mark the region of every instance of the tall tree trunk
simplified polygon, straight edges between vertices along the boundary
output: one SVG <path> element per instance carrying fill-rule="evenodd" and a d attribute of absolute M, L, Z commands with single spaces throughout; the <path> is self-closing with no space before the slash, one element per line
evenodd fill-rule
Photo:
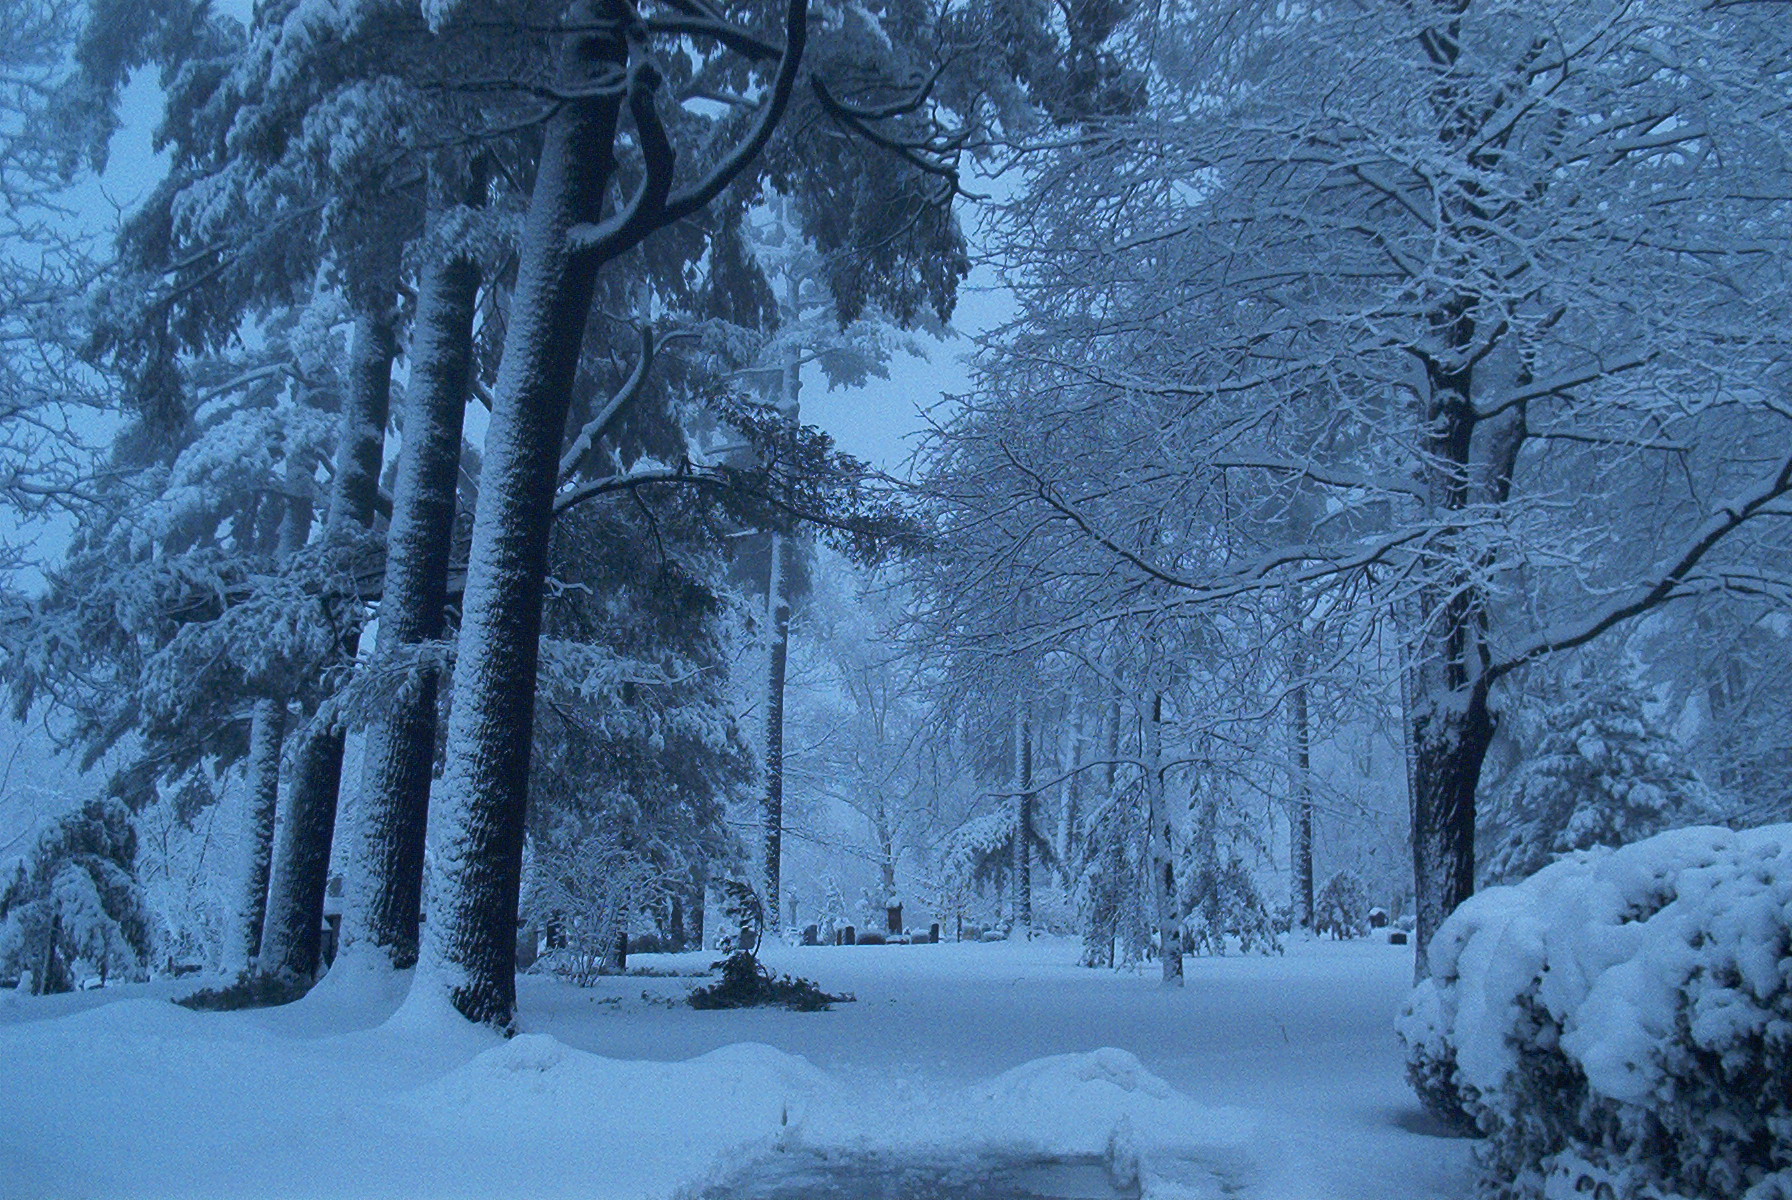
<path fill-rule="evenodd" d="M 481 272 L 472 258 L 457 256 L 433 263 L 424 270 L 411 346 L 411 368 L 404 409 L 403 435 L 379 614 L 375 667 L 402 654 L 404 649 L 442 637 L 454 521 L 464 410 L 470 388 L 473 324 Z M 432 777 L 437 719 L 438 670 L 419 666 L 384 713 L 376 714 L 366 727 L 356 835 L 343 917 L 344 946 L 367 942 L 397 969 L 416 962 L 427 814 Z"/>
<path fill-rule="evenodd" d="M 1066 888 L 1074 887 L 1080 871 L 1082 852 L 1080 823 L 1082 818 L 1082 794 L 1085 785 L 1081 759 L 1085 737 L 1085 706 L 1079 697 L 1074 697 L 1072 718 L 1069 729 L 1068 768 L 1071 772 L 1064 785 L 1064 806 L 1059 850 L 1061 861 L 1060 874 Z"/>
<path fill-rule="evenodd" d="M 1180 919 L 1177 909 L 1174 831 L 1167 804 L 1161 736 L 1162 695 L 1153 695 L 1150 717 L 1144 722 L 1143 743 L 1149 830 L 1149 855 L 1155 916 L 1158 930 L 1163 983 L 1167 986 L 1182 986 L 1183 968 Z"/>
<path fill-rule="evenodd" d="M 880 875 L 885 907 L 891 906 L 891 901 L 897 894 L 894 841 L 887 829 L 882 829 L 879 834 L 880 852 Z"/>
<path fill-rule="evenodd" d="M 1137 883 L 1136 872 L 1130 869 L 1130 855 L 1121 848 L 1121 839 L 1126 838 L 1130 825 L 1119 810 L 1115 796 L 1119 773 L 1119 756 L 1122 738 L 1122 710 L 1119 696 L 1116 692 L 1110 696 L 1104 715 L 1103 749 L 1105 757 L 1104 780 L 1105 803 L 1110 806 L 1110 835 L 1114 840 L 1114 851 L 1110 858 L 1110 869 L 1113 873 L 1114 903 L 1111 926 L 1112 932 L 1106 943 L 1106 966 L 1113 968 L 1116 963 L 1117 944 L 1123 929 L 1122 915 L 1128 896 L 1136 894 Z"/>
<path fill-rule="evenodd" d="M 767 930 L 774 932 L 781 928 L 781 879 L 784 772 L 784 705 L 791 608 L 788 594 L 786 560 L 789 549 L 786 538 L 774 531 L 770 536 L 768 574 L 767 615 L 768 665 L 764 731 L 764 792 L 762 798 L 762 854 Z"/>
<path fill-rule="evenodd" d="M 1489 565 L 1485 551 L 1471 548 L 1457 520 L 1473 503 L 1499 507 L 1509 496 L 1517 456 L 1527 436 L 1523 405 L 1492 418 L 1492 434 L 1477 451 L 1476 434 L 1483 420 L 1473 400 L 1476 366 L 1506 334 L 1502 321 L 1485 338 L 1477 325 L 1478 294 L 1465 284 L 1442 295 L 1431 315 L 1425 346 L 1416 347 L 1427 377 L 1425 454 L 1421 471 L 1439 528 L 1430 549 L 1446 570 L 1423 593 L 1424 645 L 1418 655 L 1416 699 L 1412 716 L 1412 839 L 1416 898 L 1415 977 L 1428 976 L 1428 945 L 1441 922 L 1474 891 L 1476 789 L 1494 729 L 1488 694 L 1489 649 L 1487 600 L 1476 580 Z M 1437 68 L 1432 98 L 1443 144 L 1463 153 L 1471 167 L 1490 166 L 1501 151 L 1490 142 L 1470 150 L 1483 128 L 1476 101 L 1466 97 L 1455 69 L 1461 50 L 1462 2 L 1439 9 L 1437 24 L 1425 30 L 1420 42 Z M 1489 216 L 1477 192 L 1470 187 L 1438 211 L 1439 222 L 1451 239 L 1476 240 Z M 1529 380 L 1530 365 L 1521 343 L 1519 379 Z M 1474 278 L 1465 263 L 1457 278 Z"/>
<path fill-rule="evenodd" d="M 248 849 L 242 910 L 244 965 L 253 969 L 260 954 L 267 908 L 279 794 L 280 771 L 287 719 L 286 705 L 279 696 L 267 696 L 253 707 L 247 773 L 250 789 L 247 829 Z M 283 562 L 308 542 L 313 522 L 312 463 L 289 457 L 285 465 L 286 491 L 276 544 L 276 558 Z"/>
<path fill-rule="evenodd" d="M 1494 729 L 1484 687 L 1474 686 L 1452 691 L 1424 689 L 1413 718 L 1414 778 L 1412 848 L 1416 889 L 1415 979 L 1429 976 L 1428 945 L 1438 926 L 1475 889 L 1475 858 L 1476 790 Z"/>
<path fill-rule="evenodd" d="M 1033 917 L 1031 867 L 1031 846 L 1028 835 L 1033 823 L 1033 732 L 1029 707 L 1025 701 L 1016 701 L 1014 709 L 1013 832 L 1013 912 L 1016 931 L 1022 936 L 1030 938 Z"/>
<path fill-rule="evenodd" d="M 1412 845 L 1416 900 L 1415 977 L 1429 975 L 1427 948 L 1440 923 L 1474 890 L 1476 790 L 1493 729 L 1486 688 L 1489 657 L 1486 604 L 1474 580 L 1461 530 L 1451 522 L 1470 503 L 1472 449 L 1477 419 L 1472 401 L 1472 365 L 1450 368 L 1432 361 L 1428 366 L 1430 394 L 1426 477 L 1432 505 L 1442 524 L 1433 544 L 1447 567 L 1445 575 L 1422 591 L 1423 646 L 1418 655 L 1416 704 L 1413 719 Z M 1441 317 L 1450 346 L 1466 347 L 1473 343 L 1474 326 L 1463 300 Z"/>
<path fill-rule="evenodd" d="M 279 772 L 286 719 L 285 705 L 276 699 L 266 698 L 257 701 L 253 707 L 248 762 L 249 805 L 249 859 L 246 883 L 243 933 L 245 964 L 254 966 L 260 953 L 267 903 L 279 788 Z"/>
<path fill-rule="evenodd" d="M 571 253 L 567 233 L 574 225 L 601 221 L 621 100 L 613 88 L 593 88 L 625 68 L 629 53 L 620 21 L 608 29 L 570 41 L 560 67 L 565 90 L 584 94 L 561 104 L 547 124 L 525 230 L 500 375 L 485 443 L 448 732 L 447 762 L 433 805 L 441 857 L 432 880 L 432 907 L 421 940 L 416 986 L 434 990 L 470 1020 L 508 1030 L 514 1025 L 515 943 L 542 602 L 558 468 L 570 398 L 600 263 L 595 255 Z"/>
<path fill-rule="evenodd" d="M 1293 659 L 1294 684 L 1291 696 L 1291 738 L 1294 754 L 1294 798 L 1291 815 L 1291 880 L 1298 927 L 1311 931 L 1314 926 L 1313 804 L 1312 800 L 1308 692 L 1305 653 L 1297 646 Z"/>
<path fill-rule="evenodd" d="M 765 789 L 763 800 L 763 857 L 767 930 L 775 933 L 781 926 L 781 871 L 784 776 L 784 716 L 791 605 L 789 593 L 793 545 L 775 530 L 770 539 L 767 598 L 769 653 L 764 739 Z M 780 379 L 780 415 L 794 426 L 799 420 L 801 377 L 801 347 L 789 346 Z M 788 295 L 782 313 L 794 325 L 800 318 L 800 282 L 793 273 L 788 280 Z"/>
<path fill-rule="evenodd" d="M 337 724 L 308 731 L 294 751 L 284 816 L 277 831 L 270 895 L 258 971 L 310 979 L 319 966 L 323 912 L 342 771 L 344 732 Z M 391 296 L 396 292 L 396 258 L 385 267 L 392 287 L 377 291 L 375 301 L 357 315 L 351 344 L 348 386 L 341 416 L 334 475 L 326 525 L 326 537 L 373 525 L 396 346 Z M 343 660 L 353 661 L 358 634 L 345 637 Z"/>

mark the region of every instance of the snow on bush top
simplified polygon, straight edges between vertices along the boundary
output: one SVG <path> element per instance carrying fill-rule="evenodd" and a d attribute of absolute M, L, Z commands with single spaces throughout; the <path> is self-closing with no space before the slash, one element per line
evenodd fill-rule
<path fill-rule="evenodd" d="M 1434 976 L 1416 987 L 1399 1022 L 1416 1086 L 1444 1086 L 1495 1142 L 1524 1135 L 1534 1147 L 1539 1126 L 1552 1130 L 1556 1150 L 1593 1162 L 1661 1157 L 1647 1166 L 1658 1179 L 1725 1195 L 1715 1178 L 1746 1186 L 1792 1167 L 1792 1097 L 1761 1082 L 1784 1078 L 1792 1053 L 1792 960 L 1786 956 L 1792 917 L 1792 824 L 1737 832 L 1708 826 L 1671 831 L 1621 848 L 1578 851 L 1512 886 L 1489 888 L 1468 900 L 1441 926 L 1428 951 Z M 1626 1132 L 1614 1142 L 1592 1132 L 1615 1127 Z M 1731 1132 L 1700 1139 L 1698 1126 Z M 1578 1089 L 1585 1080 L 1580 1104 L 1564 1089 Z"/>

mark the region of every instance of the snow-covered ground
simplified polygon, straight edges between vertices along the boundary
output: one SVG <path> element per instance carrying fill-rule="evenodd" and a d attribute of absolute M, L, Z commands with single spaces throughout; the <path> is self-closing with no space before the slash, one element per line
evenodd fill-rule
<path fill-rule="evenodd" d="M 1433 1135 L 1406 1088 L 1391 1023 L 1411 976 L 1408 950 L 1375 943 L 1299 943 L 1282 958 L 1190 959 L 1186 989 L 1168 993 L 1151 976 L 1078 969 L 1072 942 L 774 949 L 767 961 L 859 998 L 825 1013 L 695 1011 L 678 1003 L 693 979 L 615 976 L 586 991 L 530 976 L 521 985 L 523 1035 L 507 1043 L 381 998 L 327 985 L 296 1006 L 243 1014 L 194 1014 L 164 1001 L 171 983 L 37 1000 L 0 993 L 0 1197 L 459 1196 L 642 1198 L 685 1194 L 783 1146 L 884 1151 L 938 1158 L 996 1150 L 1109 1155 L 1139 1166 L 1147 1198 L 1241 1196 L 1271 1200 L 1429 1200 L 1469 1195 L 1469 1143 Z M 637 956 L 630 965 L 696 970 L 706 956 Z"/>

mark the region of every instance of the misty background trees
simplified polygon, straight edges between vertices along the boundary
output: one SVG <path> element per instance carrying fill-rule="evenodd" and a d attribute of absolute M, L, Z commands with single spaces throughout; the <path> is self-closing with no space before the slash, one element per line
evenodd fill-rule
<path fill-rule="evenodd" d="M 317 980 L 408 977 L 414 1000 L 512 1030 L 518 958 L 562 951 L 577 976 L 618 966 L 631 937 L 674 949 L 717 937 L 723 884 L 757 888 L 772 937 L 1077 935 L 1091 968 L 1142 965 L 1176 985 L 1185 955 L 1273 950 L 1290 930 L 1355 934 L 1376 906 L 1425 942 L 1479 882 L 1524 876 L 1557 854 L 1689 823 L 1758 824 L 1787 816 L 1785 546 L 1789 508 L 1787 43 L 1768 6 L 1449 1 L 1404 5 L 922 3 L 737 5 L 702 0 L 213 5 L 9 2 L 0 171 L 8 202 L 0 269 L 0 494 L 8 509 L 0 635 L 15 718 L 83 772 L 62 797 L 0 809 L 0 959 L 39 985 L 202 963 L 294 996 Z M 972 265 L 1013 303 L 1010 318 L 976 334 L 964 391 L 915 395 L 913 458 L 885 474 L 807 424 L 812 397 L 962 352 L 948 326 Z M 68 233 L 69 189 L 94 181 L 118 125 L 154 126 L 160 183 L 94 238 Z M 119 107 L 147 79 L 158 113 Z"/>

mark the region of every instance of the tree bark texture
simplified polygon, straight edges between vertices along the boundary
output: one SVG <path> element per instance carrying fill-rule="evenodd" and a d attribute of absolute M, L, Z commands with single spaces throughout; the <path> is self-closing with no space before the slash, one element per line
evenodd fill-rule
<path fill-rule="evenodd" d="M 1450 692 L 1427 691 L 1422 697 L 1413 721 L 1414 777 L 1412 848 L 1416 888 L 1415 979 L 1429 976 L 1427 951 L 1431 937 L 1449 914 L 1475 891 L 1475 858 L 1476 790 L 1494 729 L 1484 688 Z"/>
<path fill-rule="evenodd" d="M 1472 400 L 1473 365 L 1451 366 L 1433 361 L 1427 367 L 1430 396 L 1426 480 L 1433 510 L 1442 518 L 1434 546 L 1448 566 L 1441 577 L 1424 590 L 1411 737 L 1413 750 L 1412 839 L 1416 903 L 1415 978 L 1428 976 L 1427 946 L 1439 925 L 1474 889 L 1475 863 L 1476 788 L 1494 729 L 1488 698 L 1490 656 L 1486 600 L 1476 583 L 1461 530 L 1450 522 L 1475 499 L 1471 465 L 1478 421 Z M 1472 344 L 1475 332 L 1464 301 L 1445 314 L 1448 344 L 1461 350 Z M 1509 468 L 1489 477 L 1496 492 L 1487 499 L 1501 499 L 1510 479 Z M 1515 440 L 1506 453 L 1517 453 Z"/>
<path fill-rule="evenodd" d="M 781 873 L 784 772 L 784 707 L 791 609 L 787 583 L 786 556 L 791 552 L 786 538 L 774 531 L 770 536 L 767 603 L 768 666 L 764 736 L 764 793 L 762 797 L 762 858 L 765 887 L 766 927 L 774 932 L 781 928 Z"/>
<path fill-rule="evenodd" d="M 1161 738 L 1162 696 L 1155 695 L 1149 718 L 1144 722 L 1143 743 L 1149 831 L 1149 858 L 1152 875 L 1153 906 L 1158 930 L 1163 984 L 1180 987 L 1183 982 L 1183 967 L 1180 916 L 1177 910 L 1174 829 L 1168 810 Z"/>
<path fill-rule="evenodd" d="M 1014 756 L 1013 783 L 1013 911 L 1016 930 L 1023 936 L 1031 936 L 1032 918 L 1031 847 L 1028 834 L 1033 822 L 1033 768 L 1032 723 L 1027 703 L 1016 700 L 1013 720 Z"/>
<path fill-rule="evenodd" d="M 1083 807 L 1084 773 L 1081 769 L 1085 737 L 1085 707 L 1078 698 L 1074 705 L 1073 719 L 1070 727 L 1067 760 L 1072 771 L 1064 786 L 1064 805 L 1060 851 L 1060 872 L 1065 888 L 1071 889 L 1075 887 L 1082 863 L 1083 846 L 1080 827 Z"/>
<path fill-rule="evenodd" d="M 1304 656 L 1297 654 L 1295 660 L 1295 681 L 1291 697 L 1291 737 L 1294 753 L 1294 801 L 1292 810 L 1291 865 L 1291 881 L 1298 927 L 1311 931 L 1314 925 L 1313 803 L 1312 799 L 1309 710 Z"/>
<path fill-rule="evenodd" d="M 508 1031 L 514 1026 L 515 942 L 542 601 L 558 467 L 568 408 L 599 266 L 596 256 L 571 253 L 566 233 L 576 224 L 599 221 L 611 175 L 621 96 L 610 93 L 565 102 L 548 121 L 526 223 L 504 350 L 488 433 L 470 555 L 448 734 L 448 755 L 430 819 L 439 825 L 431 910 L 422 935 L 416 986 L 434 988 L 468 1019 Z M 628 50 L 620 27 L 572 42 L 560 73 L 569 90 L 577 91 L 626 66 Z"/>
<path fill-rule="evenodd" d="M 763 858 L 766 887 L 766 920 L 768 931 L 781 929 L 781 871 L 784 776 L 784 712 L 791 612 L 790 588 L 791 566 L 789 558 L 795 547 L 774 530 L 769 551 L 767 600 L 769 652 L 765 726 L 764 731 L 765 793 L 763 799 Z M 801 378 L 801 347 L 791 346 L 780 377 L 781 394 L 779 408 L 784 419 L 794 425 L 799 421 Z M 788 281 L 788 294 L 783 313 L 793 324 L 800 319 L 800 282 L 793 274 Z"/>
<path fill-rule="evenodd" d="M 455 512 L 464 409 L 470 389 L 473 325 L 481 271 L 471 258 L 455 257 L 431 264 L 423 273 L 411 349 L 411 366 L 379 618 L 374 669 L 410 647 L 442 637 Z M 344 945 L 364 942 L 378 949 L 394 968 L 410 967 L 416 962 L 427 815 L 434 761 L 439 679 L 435 667 L 418 667 L 385 712 L 374 715 L 366 727 L 356 847 L 344 908 Z"/>
<path fill-rule="evenodd" d="M 339 726 L 309 730 L 294 751 L 283 819 L 279 824 L 259 971 L 309 979 L 319 966 L 323 912 L 342 771 L 344 734 Z M 357 314 L 351 346 L 348 385 L 342 412 L 325 536 L 372 526 L 378 495 L 378 480 L 390 402 L 391 371 L 397 348 L 393 314 L 390 307 Z M 353 661 L 358 637 L 350 634 L 342 649 L 344 661 Z M 397 261 L 390 263 L 395 286 Z"/>
<path fill-rule="evenodd" d="M 247 774 L 250 790 L 246 835 L 248 848 L 242 911 L 244 966 L 253 969 L 260 953 L 267 909 L 278 807 L 280 774 L 288 714 L 280 696 L 266 696 L 252 708 Z M 314 520 L 311 472 L 313 464 L 289 456 L 285 465 L 287 492 L 277 533 L 276 556 L 283 562 L 307 543 Z"/>
<path fill-rule="evenodd" d="M 248 831 L 249 849 L 244 915 L 244 963 L 254 965 L 260 953 L 266 914 L 279 791 L 279 772 L 286 719 L 285 705 L 274 699 L 260 699 L 253 707 L 248 761 L 249 809 Z"/>

